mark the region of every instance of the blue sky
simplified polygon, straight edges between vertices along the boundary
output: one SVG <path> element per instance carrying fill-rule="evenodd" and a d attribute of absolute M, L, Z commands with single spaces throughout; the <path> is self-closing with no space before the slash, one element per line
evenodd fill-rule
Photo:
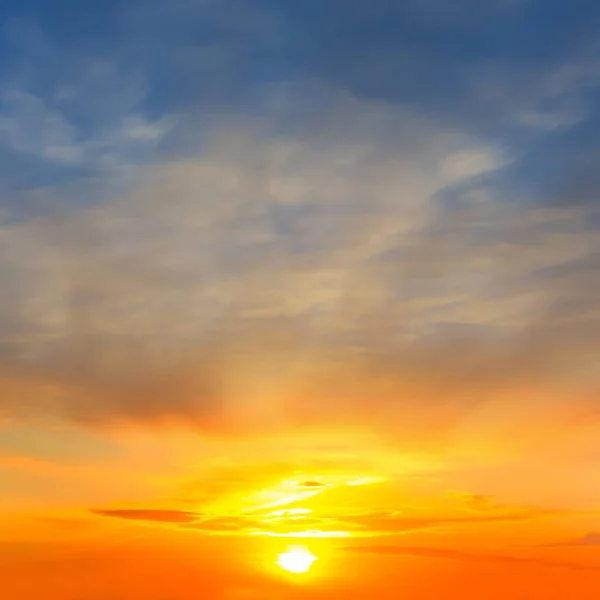
<path fill-rule="evenodd" d="M 357 359 L 366 370 L 398 364 L 419 382 L 430 371 L 439 382 L 538 380 L 548 371 L 563 381 L 589 382 L 599 298 L 597 220 L 600 58 L 597 34 L 600 9 L 591 3 L 528 0 L 365 2 L 326 0 L 295 2 L 224 0 L 64 2 L 2 3 L 0 102 L 1 277 L 6 283 L 1 293 L 2 355 L 8 368 L 32 369 L 27 382 L 49 377 L 65 393 L 38 402 L 78 419 L 194 414 L 197 408 L 187 395 L 198 385 L 208 388 L 206 404 L 216 403 L 214 375 L 190 373 L 206 353 L 225 370 L 252 355 L 263 366 L 236 370 L 236 376 L 258 378 Z M 177 379 L 181 397 L 169 403 L 139 401 L 142 374 L 149 368 L 160 374 L 155 390 Z M 77 401 L 79 385 L 90 390 L 90 404 Z"/>
<path fill-rule="evenodd" d="M 483 3 L 467 0 L 448 4 L 439 0 L 395 2 L 380 0 L 368 3 L 325 0 L 299 2 L 180 0 L 176 2 L 64 2 L 3 3 L 2 61 L 4 185 L 11 189 L 72 180 L 112 168 L 107 163 L 139 165 L 154 160 L 161 150 L 171 153 L 195 151 L 201 134 L 195 130 L 193 140 L 182 134 L 189 122 L 224 110 L 248 115 L 268 111 L 274 87 L 294 86 L 294 101 L 281 118 L 300 127 L 327 111 L 328 100 L 313 90 L 318 85 L 365 100 L 408 106 L 436 120 L 441 126 L 482 135 L 506 148 L 515 162 L 505 174 L 512 184 L 543 197 L 569 195 L 574 178 L 594 181 L 593 166 L 585 166 L 598 141 L 597 110 L 599 77 L 597 32 L 600 10 L 586 1 L 499 0 Z M 573 195 L 581 199 L 589 194 L 578 189 Z"/>

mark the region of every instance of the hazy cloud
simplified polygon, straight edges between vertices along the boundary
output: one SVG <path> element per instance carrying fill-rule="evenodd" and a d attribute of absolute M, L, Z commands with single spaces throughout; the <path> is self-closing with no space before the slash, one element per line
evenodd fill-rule
<path fill-rule="evenodd" d="M 199 514 L 177 510 L 153 509 L 93 509 L 92 513 L 99 516 L 112 517 L 123 519 L 172 523 L 190 523 L 199 519 Z"/>
<path fill-rule="evenodd" d="M 321 483 L 316 481 L 306 481 L 298 484 L 299 487 L 310 487 L 314 488 L 325 487 L 326 485 L 325 483 Z"/>
<path fill-rule="evenodd" d="M 600 533 L 594 532 L 590 532 L 578 538 L 561 542 L 557 542 L 552 544 L 548 544 L 549 546 L 564 547 L 577 547 L 600 546 Z"/>
<path fill-rule="evenodd" d="M 563 568 L 581 570 L 600 570 L 600 566 L 573 563 L 535 558 L 480 554 L 444 548 L 439 548 L 391 546 L 357 546 L 347 547 L 346 550 L 350 552 L 392 555 L 399 555 L 414 556 L 426 558 L 443 559 L 473 562 L 492 563 L 507 565 L 526 565 Z"/>
<path fill-rule="evenodd" d="M 331 417 L 354 420 L 358 414 L 387 423 L 399 423 L 402 411 L 429 419 L 426 408 L 432 403 L 441 409 L 434 418 L 442 421 L 509 388 L 591 387 L 600 291 L 590 265 L 599 254 L 598 238 L 583 209 L 554 210 L 516 206 L 495 198 L 483 184 L 466 190 L 457 203 L 447 203 L 442 192 L 502 166 L 493 149 L 465 135 L 436 130 L 431 124 L 410 112 L 338 98 L 338 110 L 325 130 L 277 137 L 265 126 L 221 126 L 202 155 L 157 168 L 139 188 L 107 204 L 19 222 L 6 222 L 0 229 L 2 291 L 0 297 L 2 411 L 8 416 L 38 412 L 59 413 L 86 423 L 104 423 L 119 420 L 188 420 L 209 429 L 223 427 L 262 428 Z M 401 137 L 381 136 L 381 126 Z"/>
<path fill-rule="evenodd" d="M 194 529 L 208 533 L 240 535 L 245 534 L 261 534 L 290 535 L 316 531 L 326 534 L 338 533 L 346 535 L 372 537 L 460 526 L 498 522 L 525 521 L 548 516 L 557 516 L 557 512 L 532 509 L 480 516 L 458 515 L 454 516 L 414 515 L 396 511 L 384 511 L 360 513 L 344 513 L 328 514 L 325 510 L 314 514 L 309 510 L 258 511 L 251 514 L 216 514 L 212 515 L 176 510 L 136 509 L 112 509 L 110 510 L 92 510 L 95 515 L 125 519 L 181 524 L 184 529 Z"/>

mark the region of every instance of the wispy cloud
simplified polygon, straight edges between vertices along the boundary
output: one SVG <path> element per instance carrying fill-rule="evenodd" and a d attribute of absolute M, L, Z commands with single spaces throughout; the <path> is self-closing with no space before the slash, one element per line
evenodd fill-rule
<path fill-rule="evenodd" d="M 113 517 L 122 519 L 146 521 L 172 523 L 188 523 L 196 521 L 199 517 L 199 514 L 177 510 L 152 509 L 96 509 L 91 512 L 97 516 Z"/>
<path fill-rule="evenodd" d="M 569 540 L 554 543 L 550 544 L 546 544 L 546 546 L 564 547 L 587 547 L 600 546 L 600 533 L 594 532 L 590 532 L 580 537 Z"/>
<path fill-rule="evenodd" d="M 314 536 L 379 537 L 414 532 L 420 532 L 500 522 L 526 521 L 563 515 L 563 511 L 550 511 L 539 509 L 526 509 L 479 515 L 457 514 L 448 516 L 389 510 L 383 511 L 358 512 L 338 511 L 329 513 L 327 509 L 313 510 L 302 508 L 289 508 L 281 510 L 263 508 L 247 514 L 225 513 L 213 514 L 161 509 L 96 509 L 92 511 L 96 515 L 124 519 L 177 524 L 186 529 L 193 529 L 207 533 L 241 535 L 265 535 L 300 536 L 310 534 Z M 298 499 L 291 506 L 300 504 Z"/>
<path fill-rule="evenodd" d="M 304 481 L 306 482 L 302 482 L 298 485 L 301 487 L 316 488 L 325 487 L 327 484 L 315 481 Z"/>
<path fill-rule="evenodd" d="M 579 570 L 588 570 L 595 571 L 600 570 L 600 566 L 549 560 L 534 558 L 472 553 L 463 551 L 444 548 L 412 547 L 407 546 L 354 546 L 345 548 L 349 552 L 389 555 L 401 555 L 472 562 L 479 563 L 493 563 L 507 565 L 517 565 L 521 564 L 554 568 L 561 568 Z"/>
<path fill-rule="evenodd" d="M 444 405 L 461 409 L 505 388 L 593 383 L 590 353 L 597 333 L 596 300 L 600 291 L 587 264 L 598 252 L 598 240 L 582 209 L 553 210 L 518 207 L 494 199 L 481 183 L 464 193 L 457 206 L 448 205 L 441 191 L 502 166 L 471 137 L 441 132 L 409 113 L 349 101 L 325 131 L 284 137 L 222 131 L 199 157 L 158 168 L 139 188 L 111 203 L 58 216 L 5 225 L 0 232 L 5 286 L 1 318 L 3 330 L 3 385 L 30 398 L 25 405 L 3 394 L 3 410 L 10 415 L 39 409 L 86 421 L 189 419 L 208 428 L 221 424 L 273 426 L 291 420 L 347 416 L 421 410 L 444 390 Z M 383 123 L 411 141 L 383 139 L 378 128 Z"/>

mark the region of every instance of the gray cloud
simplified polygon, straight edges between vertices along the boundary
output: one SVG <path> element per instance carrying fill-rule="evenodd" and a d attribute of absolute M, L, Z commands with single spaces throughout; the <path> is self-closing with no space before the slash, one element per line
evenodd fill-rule
<path fill-rule="evenodd" d="M 261 428 L 328 418 L 355 420 L 357 416 L 398 423 L 409 414 L 416 427 L 421 416 L 442 425 L 477 402 L 504 394 L 504 389 L 594 385 L 593 357 L 598 331 L 597 305 L 600 289 L 590 265 L 598 254 L 598 237 L 583 208 L 554 210 L 518 206 L 496 199 L 485 189 L 472 189 L 451 207 L 439 192 L 503 166 L 497 152 L 482 141 L 439 129 L 407 111 L 338 98 L 337 116 L 324 130 L 276 137 L 266 126 L 223 125 L 198 157 L 156 167 L 146 181 L 127 195 L 105 204 L 2 225 L 0 229 L 0 325 L 2 332 L 0 359 L 1 411 L 8 416 L 56 412 L 82 422 L 187 420 L 205 428 Z M 400 134 L 396 141 L 381 134 L 383 128 Z"/>

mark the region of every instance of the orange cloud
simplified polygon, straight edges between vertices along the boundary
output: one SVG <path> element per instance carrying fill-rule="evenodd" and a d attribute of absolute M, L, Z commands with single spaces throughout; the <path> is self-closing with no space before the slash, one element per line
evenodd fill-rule
<path fill-rule="evenodd" d="M 374 554 L 389 555 L 399 555 L 414 556 L 426 558 L 443 559 L 481 563 L 494 563 L 507 565 L 524 564 L 534 565 L 555 568 L 555 567 L 578 570 L 595 571 L 600 570 L 599 566 L 531 558 L 497 555 L 487 555 L 443 548 L 435 548 L 386 545 L 382 546 L 354 546 L 345 548 L 347 552 Z"/>
<path fill-rule="evenodd" d="M 177 510 L 151 509 L 96 509 L 91 511 L 94 514 L 107 517 L 114 517 L 123 519 L 149 521 L 172 523 L 189 523 L 198 520 L 199 514 Z"/>
<path fill-rule="evenodd" d="M 92 510 L 95 515 L 125 519 L 180 524 L 183 528 L 200 530 L 207 533 L 215 532 L 219 533 L 228 532 L 233 534 L 266 533 L 291 535 L 308 531 L 333 532 L 345 532 L 351 536 L 377 536 L 435 529 L 451 526 L 503 522 L 524 521 L 563 514 L 556 511 L 545 511 L 541 509 L 525 509 L 504 514 L 495 514 L 476 516 L 463 515 L 448 517 L 431 515 L 425 516 L 413 516 L 394 511 L 367 512 L 356 514 L 341 512 L 337 513 L 324 509 L 320 511 L 300 510 L 289 509 L 269 513 L 264 511 L 250 515 L 228 514 L 212 515 L 176 510 L 144 509 L 113 509 L 109 510 Z"/>

